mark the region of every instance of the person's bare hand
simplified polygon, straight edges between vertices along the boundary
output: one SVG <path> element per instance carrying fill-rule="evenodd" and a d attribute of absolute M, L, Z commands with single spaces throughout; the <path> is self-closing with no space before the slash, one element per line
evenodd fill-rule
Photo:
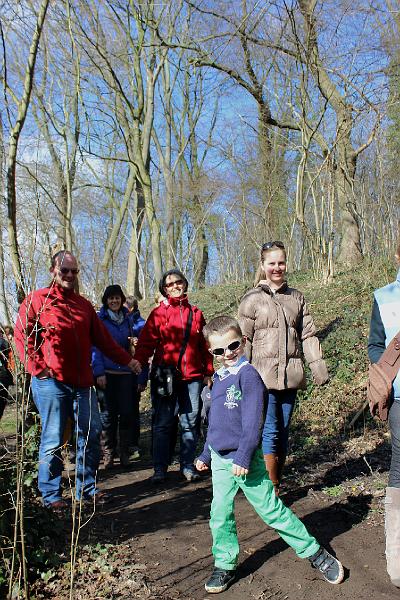
<path fill-rule="evenodd" d="M 134 359 L 132 359 L 128 364 L 127 366 L 131 369 L 133 373 L 137 374 L 137 375 L 141 373 L 142 368 L 140 362 Z"/>
<path fill-rule="evenodd" d="M 197 470 L 200 471 L 204 471 L 209 470 L 209 466 L 207 464 L 200 460 L 197 460 L 195 465 Z"/>
<path fill-rule="evenodd" d="M 100 376 L 99 375 L 96 379 L 97 387 L 104 390 L 106 387 L 106 376 L 104 375 Z"/>
<path fill-rule="evenodd" d="M 240 476 L 247 475 L 249 471 L 250 470 L 239 465 L 233 464 L 232 467 L 232 471 L 233 475 L 238 476 Z"/>

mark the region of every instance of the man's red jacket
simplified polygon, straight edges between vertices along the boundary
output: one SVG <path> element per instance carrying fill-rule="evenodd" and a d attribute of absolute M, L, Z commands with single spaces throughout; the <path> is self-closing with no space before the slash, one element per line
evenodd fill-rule
<path fill-rule="evenodd" d="M 116 343 L 99 318 L 90 302 L 72 290 L 65 290 L 56 284 L 50 287 L 37 290 L 28 295 L 20 307 L 15 328 L 15 343 L 20 359 L 24 364 L 27 371 L 34 377 L 46 368 L 50 369 L 54 378 L 66 384 L 78 387 L 90 387 L 93 383 L 93 373 L 90 365 L 92 345 L 96 347 L 114 361 L 125 366 L 131 361 L 132 357 Z"/>
<path fill-rule="evenodd" d="M 189 303 L 186 296 L 182 298 L 170 298 L 162 303 L 151 312 L 140 334 L 134 358 L 139 361 L 145 367 L 154 352 L 153 365 L 167 364 L 176 366 L 180 355 L 189 314 Z M 192 305 L 193 318 L 189 340 L 181 364 L 182 379 L 187 380 L 212 375 L 214 371 L 212 355 L 208 352 L 202 331 L 205 323 L 204 315 L 197 307 Z"/>

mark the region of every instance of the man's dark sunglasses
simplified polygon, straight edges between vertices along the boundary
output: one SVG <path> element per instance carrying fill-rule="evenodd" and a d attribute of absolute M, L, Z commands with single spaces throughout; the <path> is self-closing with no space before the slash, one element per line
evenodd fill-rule
<path fill-rule="evenodd" d="M 266 250 L 270 249 L 274 247 L 279 247 L 277 248 L 285 249 L 285 247 L 282 241 L 277 240 L 275 241 L 271 241 L 263 244 L 262 249 L 262 250 Z"/>
<path fill-rule="evenodd" d="M 77 268 L 70 269 L 65 267 L 62 267 L 58 270 L 64 275 L 68 275 L 66 274 L 70 273 L 74 275 L 76 275 L 79 273 L 79 269 Z"/>
<path fill-rule="evenodd" d="M 225 353 L 227 349 L 231 352 L 233 352 L 239 348 L 242 342 L 241 340 L 236 340 L 230 344 L 225 348 L 221 348 L 209 349 L 210 352 L 215 356 L 223 356 Z"/>

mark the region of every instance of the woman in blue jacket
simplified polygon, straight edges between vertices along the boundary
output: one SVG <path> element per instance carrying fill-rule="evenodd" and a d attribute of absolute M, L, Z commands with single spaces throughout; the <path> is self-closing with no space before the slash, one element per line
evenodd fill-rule
<path fill-rule="evenodd" d="M 135 422 L 135 406 L 137 399 L 137 383 L 136 376 L 130 370 L 111 361 L 98 348 L 93 348 L 92 367 L 97 387 L 104 390 L 104 401 L 101 413 L 104 435 L 104 467 L 109 470 L 113 465 L 119 433 L 119 448 L 120 462 L 123 467 L 128 467 L 130 463 L 129 454 L 129 449 Z M 102 299 L 102 307 L 99 312 L 99 316 L 116 342 L 129 352 L 133 347 L 132 340 L 134 333 L 128 309 L 123 306 L 126 299 L 120 285 L 110 285 L 105 289 Z"/>

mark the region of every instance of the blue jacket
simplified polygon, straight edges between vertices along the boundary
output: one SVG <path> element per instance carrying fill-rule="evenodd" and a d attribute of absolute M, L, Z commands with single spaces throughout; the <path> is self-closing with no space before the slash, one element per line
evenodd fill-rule
<path fill-rule="evenodd" d="M 144 318 L 142 318 L 139 310 L 137 310 L 130 313 L 129 313 L 128 317 L 130 321 L 132 329 L 132 337 L 139 337 L 139 335 L 143 328 L 146 322 Z"/>
<path fill-rule="evenodd" d="M 124 314 L 124 319 L 121 324 L 112 321 L 107 310 L 104 306 L 99 311 L 98 316 L 104 324 L 115 341 L 128 352 L 130 350 L 128 337 L 138 337 L 141 327 L 138 331 L 139 326 L 134 324 L 134 321 L 127 308 L 121 307 Z M 114 362 L 108 358 L 97 348 L 93 346 L 92 353 L 92 368 L 95 379 L 96 378 L 105 374 L 105 371 L 110 371 L 131 373 L 131 370 L 127 367 L 122 366 Z M 138 378 L 138 384 L 145 384 L 147 380 L 147 372 L 144 368 Z"/>
<path fill-rule="evenodd" d="M 211 449 L 225 458 L 232 458 L 234 463 L 248 469 L 254 452 L 259 446 L 264 419 L 268 392 L 260 376 L 253 366 L 244 359 L 240 359 L 236 365 L 226 369 L 223 367 L 216 372 L 213 378 L 214 383 L 211 392 L 211 404 L 207 437 L 203 451 L 198 459 L 208 465 L 211 461 Z"/>
<path fill-rule="evenodd" d="M 379 359 L 390 342 L 400 330 L 400 270 L 398 271 L 396 281 L 374 291 L 374 300 L 371 318 L 370 331 L 368 343 L 368 352 L 371 363 L 376 363 Z M 396 377 L 393 383 L 394 399 L 400 402 L 400 372 Z"/>

